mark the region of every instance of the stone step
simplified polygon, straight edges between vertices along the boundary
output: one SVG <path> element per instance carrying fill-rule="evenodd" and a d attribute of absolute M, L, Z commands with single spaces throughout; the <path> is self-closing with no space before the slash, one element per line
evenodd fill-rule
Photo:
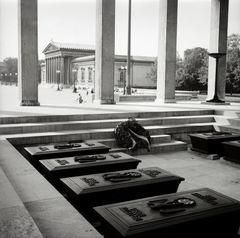
<path fill-rule="evenodd" d="M 114 152 L 121 152 L 126 153 L 133 156 L 136 155 L 150 154 L 159 153 L 169 152 L 178 151 L 183 151 L 187 150 L 187 143 L 180 141 L 173 141 L 165 143 L 160 143 L 152 144 L 151 146 L 151 150 L 148 152 L 147 148 L 141 148 L 130 150 L 126 148 L 117 147 L 113 148 L 109 151 L 109 153 Z"/>
<path fill-rule="evenodd" d="M 6 124 L 0 125 L 0 135 L 13 134 L 27 133 L 46 132 L 63 131 L 89 129 L 111 128 L 115 128 L 117 124 L 124 120 L 118 119 L 100 119 L 98 120 L 71 121 L 56 122 L 52 122 L 26 123 L 10 124 Z M 157 125 L 168 125 L 197 123 L 201 123 L 216 122 L 213 116 L 204 115 L 198 116 L 186 116 L 164 117 L 141 118 L 137 118 L 137 120 L 142 126 Z"/>
<path fill-rule="evenodd" d="M 222 125 L 218 126 L 220 130 L 220 131 L 227 132 L 235 133 L 240 134 L 240 127 L 239 126 L 229 125 Z"/>
<path fill-rule="evenodd" d="M 0 139 L 4 138 L 8 138 L 11 143 L 15 145 L 22 145 L 35 144 L 54 143 L 62 141 L 70 141 L 87 140 L 96 139 L 94 140 L 110 139 L 114 139 L 114 128 L 105 128 L 103 129 L 93 129 L 83 130 L 63 131 L 53 132 L 31 133 L 20 134 L 8 135 L 4 135 L 0 136 Z M 145 126 L 145 129 L 148 130 L 151 136 L 158 135 L 169 134 L 167 135 L 182 134 L 197 133 L 214 131 L 213 123 L 200 123 L 196 124 L 172 125 L 166 126 L 168 125 L 162 126 Z"/>
<path fill-rule="evenodd" d="M 175 111 L 159 111 L 139 112 L 135 112 L 111 113 L 111 115 L 108 114 L 110 113 L 96 114 L 92 114 L 58 115 L 54 115 L 36 116 L 2 117 L 0 117 L 0 125 L 5 124 L 30 123 L 55 122 L 77 121 L 90 120 L 118 119 L 125 119 L 129 117 L 133 117 L 139 119 L 139 118 L 162 117 L 183 116 L 214 115 L 214 110 L 199 109 L 193 110 L 195 109 L 188 110 L 190 109 L 181 109 L 183 110 Z"/>
<path fill-rule="evenodd" d="M 151 138 L 151 142 L 152 144 L 159 143 L 166 143 L 171 141 L 171 136 L 169 135 L 152 135 Z M 99 139 L 98 142 L 102 143 L 112 148 L 118 146 L 116 140 L 113 138 L 109 139 Z"/>
<path fill-rule="evenodd" d="M 228 121 L 230 124 L 230 125 L 235 126 L 236 126 L 240 127 L 240 118 L 229 118 Z"/>
<path fill-rule="evenodd" d="M 0 237 L 4 238 L 5 237 L 26 237 L 26 233 L 28 237 L 34 237 L 43 238 L 43 237 L 36 224 L 21 200 L 10 182 L 6 176 L 4 172 L 0 167 L 1 192 L 0 207 L 0 220 L 1 222 Z"/>

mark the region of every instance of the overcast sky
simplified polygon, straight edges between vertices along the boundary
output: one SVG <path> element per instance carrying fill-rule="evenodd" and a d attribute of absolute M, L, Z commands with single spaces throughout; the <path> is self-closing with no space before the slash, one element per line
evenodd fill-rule
<path fill-rule="evenodd" d="M 44 59 L 42 52 L 52 39 L 56 42 L 87 44 L 95 44 L 95 0 L 38 0 L 38 45 L 39 59 Z M 210 12 L 211 0 L 178 0 L 178 24 L 177 47 L 178 52 L 183 55 L 184 50 L 196 47 L 202 47 L 208 49 L 209 45 L 210 21 Z M 158 48 L 158 21 L 159 7 L 158 0 L 132 0 L 132 28 L 131 55 L 148 56 L 157 56 Z M 17 0 L 0 0 L 0 61 L 7 57 L 18 57 L 17 24 Z M 127 55 L 127 42 L 128 0 L 116 0 L 115 50 L 115 54 Z M 240 0 L 229 0 L 229 16 L 228 35 L 235 33 L 240 35 Z"/>

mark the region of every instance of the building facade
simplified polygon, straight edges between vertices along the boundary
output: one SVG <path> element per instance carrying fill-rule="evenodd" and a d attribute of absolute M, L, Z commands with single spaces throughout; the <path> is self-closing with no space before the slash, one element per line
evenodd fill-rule
<path fill-rule="evenodd" d="M 90 87 L 94 88 L 95 78 L 95 48 L 93 45 L 71 44 L 50 42 L 43 52 L 45 55 L 45 63 L 41 64 L 41 80 L 42 84 L 60 84 L 66 87 L 74 85 Z M 155 82 L 146 78 L 147 75 L 150 71 L 155 59 L 154 57 L 131 56 L 131 76 L 130 78 L 132 87 L 141 88 L 155 88 L 156 84 Z M 126 82 L 126 70 L 122 70 L 121 67 L 125 67 L 127 64 L 127 56 L 115 55 L 114 76 L 114 86 L 122 88 Z"/>

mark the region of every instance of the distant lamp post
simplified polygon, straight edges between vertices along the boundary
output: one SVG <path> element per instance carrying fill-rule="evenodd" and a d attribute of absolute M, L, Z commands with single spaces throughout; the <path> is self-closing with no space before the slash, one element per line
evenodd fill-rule
<path fill-rule="evenodd" d="M 224 103 L 225 101 L 220 100 L 218 97 L 217 93 L 217 89 L 218 73 L 218 59 L 226 55 L 226 53 L 209 53 L 208 55 L 216 59 L 216 66 L 215 81 L 215 93 L 213 99 L 205 101 L 207 102 L 220 103 Z"/>
<path fill-rule="evenodd" d="M 60 86 L 59 88 L 60 80 L 60 70 L 56 70 L 57 76 L 57 80 L 58 86 L 57 91 L 60 91 Z"/>
<path fill-rule="evenodd" d="M 126 88 L 125 90 L 126 86 L 126 76 L 127 66 L 121 66 L 120 69 L 123 73 L 123 95 L 127 94 L 126 93 Z"/>
<path fill-rule="evenodd" d="M 74 85 L 73 89 L 73 93 L 76 93 L 77 92 L 76 85 L 76 76 L 77 70 L 75 69 L 72 70 L 73 76 L 73 81 Z"/>
<path fill-rule="evenodd" d="M 13 73 L 9 73 L 9 75 L 10 87 L 12 84 L 12 76 L 11 78 L 12 74 Z"/>
<path fill-rule="evenodd" d="M 96 92 L 95 91 L 95 68 L 93 68 L 93 86 L 92 93 Z"/>

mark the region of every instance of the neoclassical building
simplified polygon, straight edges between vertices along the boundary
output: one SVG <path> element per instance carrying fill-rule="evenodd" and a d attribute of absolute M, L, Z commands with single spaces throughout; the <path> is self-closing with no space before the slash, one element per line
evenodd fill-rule
<path fill-rule="evenodd" d="M 51 41 L 43 51 L 45 55 L 45 62 L 41 66 L 41 80 L 42 84 L 61 84 L 67 87 L 74 85 L 80 85 L 90 87 L 94 87 L 95 77 L 95 46 L 93 45 L 76 44 L 60 43 Z M 154 62 L 155 58 L 151 57 L 131 56 L 131 75 L 130 80 L 132 87 L 146 87 L 151 88 L 156 87 L 156 83 L 146 78 L 147 73 L 149 73 Z M 114 87 L 123 87 L 126 71 L 120 69 L 125 66 L 127 65 L 127 56 L 115 55 L 114 74 Z"/>

